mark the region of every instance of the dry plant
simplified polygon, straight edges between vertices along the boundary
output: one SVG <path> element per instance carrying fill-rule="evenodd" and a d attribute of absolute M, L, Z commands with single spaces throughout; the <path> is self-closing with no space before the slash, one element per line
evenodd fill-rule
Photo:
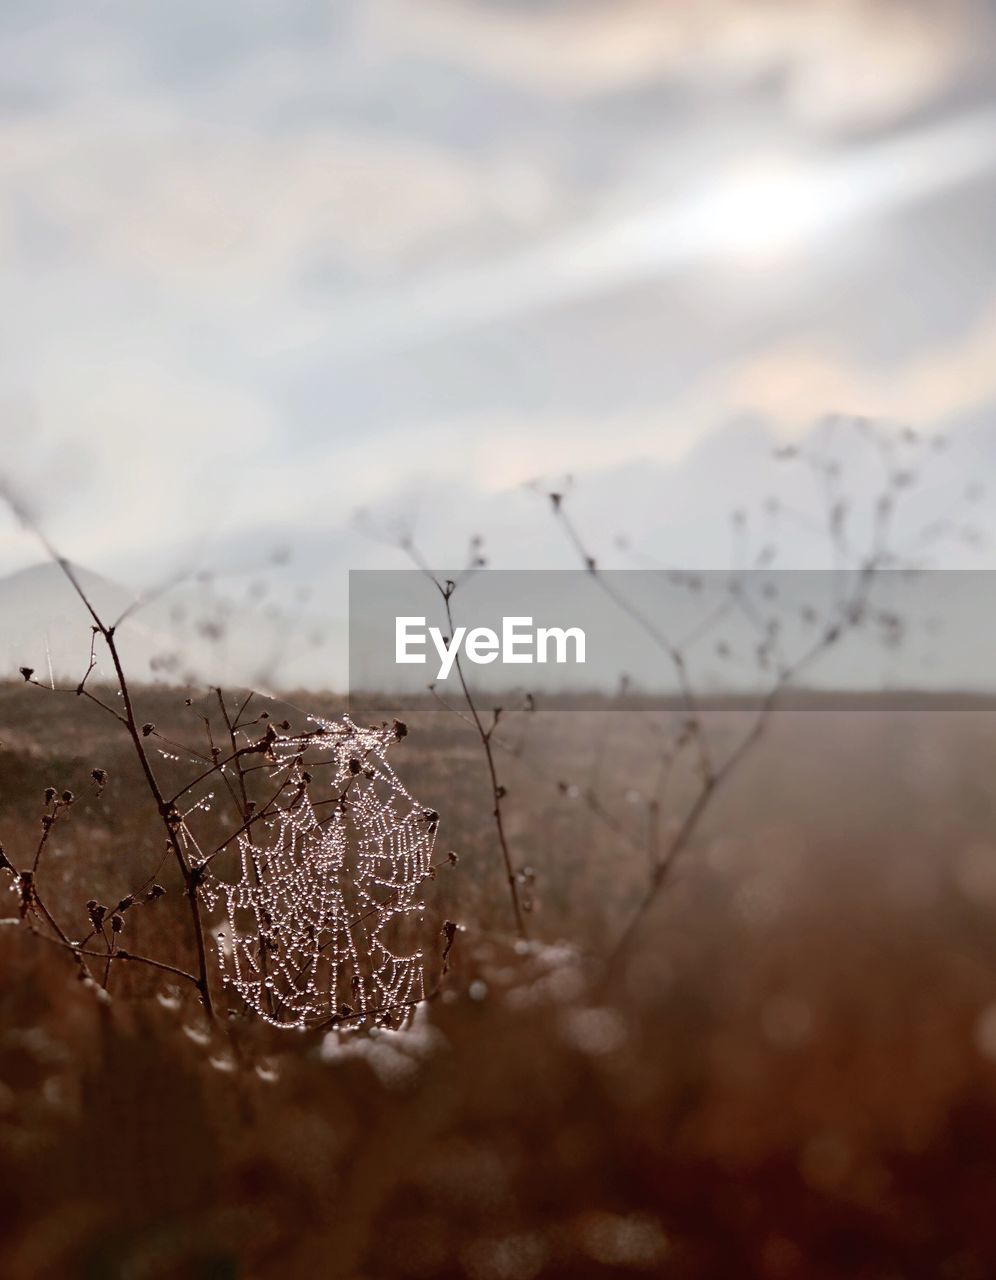
<path fill-rule="evenodd" d="M 895 526 L 883 529 L 877 554 L 872 509 L 869 538 L 846 510 L 825 522 L 855 557 L 850 591 L 800 627 L 770 630 L 794 606 L 759 572 L 740 594 L 677 574 L 704 614 L 694 634 L 662 635 L 661 668 L 684 655 L 691 701 L 634 715 L 632 686 L 579 717 L 481 700 L 404 714 L 421 749 L 403 771 L 414 793 L 446 800 L 447 829 L 485 856 L 460 908 L 469 922 L 480 883 L 483 917 L 509 927 L 466 937 L 442 996 L 398 1031 L 371 1027 L 371 1035 L 281 1036 L 266 1024 L 352 1027 L 404 1016 L 417 981 L 420 888 L 432 872 L 436 813 L 413 803 L 390 773 L 403 725 L 351 726 L 317 693 L 318 720 L 233 694 L 97 685 L 108 627 L 94 622 L 88 671 L 58 697 L 43 698 L 33 671 L 4 689 L 6 866 L 25 917 L 0 930 L 5 974 L 0 1062 L 0 1173 L 4 1275 L 503 1276 L 817 1276 L 990 1276 L 996 1245 L 984 1207 L 992 1202 L 993 1073 L 996 1062 L 990 716 L 931 716 L 919 728 L 905 708 L 835 719 L 833 730 L 777 714 L 814 668 L 797 664 L 851 626 L 902 638 L 877 589 L 890 569 L 912 561 Z M 718 713 L 698 675 L 700 650 L 716 657 L 745 610 L 767 664 L 757 704 Z M 635 919 L 619 956 L 639 940 L 641 970 L 600 986 L 580 955 L 612 952 L 632 879 Z M 489 862 L 509 868 L 531 931 L 553 937 L 560 906 L 568 946 L 513 940 L 508 900 L 488 901 Z M 203 927 L 215 1032 L 188 1017 L 201 977 L 181 846 Z M 558 487 L 557 522 L 566 515 L 596 590 L 627 588 L 596 563 L 576 503 Z M 527 913 L 527 856 L 542 866 L 542 917 Z M 760 750 L 772 787 L 730 783 Z M 456 622 L 465 599 L 457 572 L 439 583 Z M 885 526 L 906 483 L 895 479 L 880 496 Z M 722 839 L 698 854 L 722 796 Z M 108 983 L 115 996 L 156 990 L 156 1000 L 87 998 Z M 457 927 L 445 923 L 435 970 L 444 969 Z M 801 456 L 825 487 L 842 488 L 819 461 Z M 363 860 L 362 839 L 373 829 L 383 856 Z M 168 809 L 162 814 L 148 783 L 136 740 Z M 226 993 L 252 1016 L 225 1021 Z M 561 903 L 554 859 L 570 866 Z M 435 980 L 428 948 L 421 961 L 431 997 Z M 641 928 L 658 905 L 668 928 Z M 45 798 L 39 827 L 25 797 Z M 846 613 L 865 581 L 861 617 Z M 87 982 L 67 982 L 67 956 Z M 770 562 L 764 546 L 740 566 Z M 501 809 L 503 847 L 488 809 Z"/>
<path fill-rule="evenodd" d="M 434 682 L 427 689 L 437 701 L 473 729 L 485 759 L 492 806 L 491 810 L 504 877 L 507 884 L 515 929 L 520 941 L 528 938 L 526 916 L 532 909 L 532 900 L 523 890 L 528 890 L 533 878 L 531 868 L 516 866 L 510 846 L 503 811 L 508 787 L 500 780 L 496 752 L 496 732 L 504 712 L 503 706 L 492 706 L 489 719 L 482 709 L 469 686 L 459 652 L 453 661 L 466 711 L 455 707 L 442 697 Z M 476 536 L 471 539 L 467 566 L 460 578 L 443 578 L 433 571 L 426 558 L 419 550 L 410 531 L 402 529 L 397 536 L 397 545 L 438 592 L 444 608 L 448 632 L 443 641 L 448 644 L 454 632 L 453 598 L 463 578 L 486 567 L 486 561 L 482 553 L 482 540 Z M 377 536 L 364 511 L 357 516 L 361 527 Z"/>
<path fill-rule="evenodd" d="M 494 742 L 495 734 L 503 713 L 503 706 L 491 707 L 490 719 L 487 724 L 469 685 L 458 653 L 454 664 L 470 720 L 460 712 L 455 713 L 472 725 L 478 737 L 486 763 L 492 802 L 492 813 L 517 934 L 522 939 L 528 938 L 525 915 L 531 908 L 531 900 L 520 895 L 520 885 L 529 885 L 530 870 L 516 868 L 510 848 L 503 813 L 503 804 L 507 795 L 507 786 L 499 779 Z M 448 630 L 443 642 L 448 643 L 455 630 L 452 600 L 459 583 L 453 579 L 440 580 L 433 574 L 411 540 L 406 540 L 404 547 L 438 590 L 444 606 Z M 472 546 L 472 561 L 470 571 L 484 567 L 476 540 Z M 448 706 L 433 682 L 428 689 L 443 705 Z"/>
<path fill-rule="evenodd" d="M 778 459 L 807 468 L 817 480 L 824 521 L 790 510 L 771 498 L 763 505 L 770 526 L 779 515 L 795 519 L 824 536 L 830 548 L 838 591 L 829 606 L 804 605 L 800 614 L 812 637 L 794 652 L 786 652 L 778 587 L 765 572 L 776 563 L 778 550 L 774 528 L 755 553 L 741 556 L 741 570 L 721 577 L 717 598 L 693 632 L 677 640 L 667 635 L 619 586 L 619 575 L 606 575 L 571 515 L 565 492 L 545 490 L 550 509 L 584 568 L 612 605 L 654 641 L 678 686 L 680 708 L 675 728 L 661 736 L 657 785 L 645 800 L 650 881 L 608 955 L 610 967 L 629 949 L 645 917 L 669 881 L 680 855 L 688 848 L 717 795 L 761 739 L 785 692 L 798 686 L 826 654 L 856 630 L 875 628 L 886 645 L 900 644 L 905 620 L 876 601 L 876 585 L 884 572 L 922 569 L 926 551 L 951 535 L 973 546 L 979 542 L 978 530 L 948 514 L 932 519 L 904 543 L 893 537 L 901 497 L 914 489 L 930 454 L 944 449 L 943 439 L 924 439 L 908 428 L 896 434 L 865 419 L 833 417 L 825 425 L 825 442 L 777 450 Z M 693 647 L 710 638 L 720 659 L 732 656 L 720 627 L 732 614 L 747 620 L 755 633 L 754 666 L 765 687 L 751 710 L 749 726 L 726 753 L 719 756 L 710 738 L 706 697 L 695 690 L 688 669 Z M 831 446 L 840 429 L 854 429 L 881 461 L 883 480 L 869 511 L 859 512 L 844 488 L 841 465 Z M 678 760 L 693 752 L 695 786 L 683 812 L 672 818 L 670 836 L 660 848 L 660 829 L 668 783 Z M 668 582 L 699 596 L 704 593 L 706 575 L 666 568 Z M 558 788 L 581 795 L 593 814 L 614 825 L 592 786 L 580 790 L 561 781 Z M 735 534 L 745 537 L 746 514 L 739 511 L 732 516 Z M 972 484 L 964 498 L 977 503 L 982 492 Z M 757 579 L 755 591 L 747 589 L 753 577 Z"/>
<path fill-rule="evenodd" d="M 924 568 L 926 553 L 948 538 L 976 546 L 980 535 L 955 506 L 904 536 L 897 533 L 897 517 L 904 498 L 913 493 L 944 440 L 882 427 L 866 419 L 835 416 L 807 446 L 777 449 L 777 460 L 803 468 L 816 482 L 816 502 L 802 511 L 770 498 L 762 506 L 766 534 L 757 548 L 747 546 L 748 513 L 733 513 L 737 567 L 729 573 L 704 574 L 673 568 L 641 556 L 638 567 L 659 569 L 669 585 L 702 602 L 703 616 L 687 634 L 670 637 L 650 613 L 626 594 L 623 573 L 605 571 L 571 513 L 570 477 L 562 487 L 529 486 L 542 495 L 582 567 L 615 610 L 651 638 L 676 689 L 676 711 L 662 724 L 643 711 L 652 739 L 647 755 L 649 780 L 640 797 L 644 812 L 642 832 L 636 840 L 597 786 L 609 751 L 607 737 L 594 735 L 594 755 L 586 784 L 570 781 L 527 752 L 528 732 L 512 741 L 507 732 L 517 712 L 535 723 L 536 700 L 529 692 L 510 715 L 501 705 L 484 710 L 468 681 L 458 653 L 454 663 L 464 707 L 445 700 L 434 683 L 427 688 L 437 702 L 472 729 L 483 754 L 491 796 L 491 814 L 516 931 L 524 939 L 536 874 L 529 865 L 517 866 L 510 847 L 505 809 L 509 793 L 497 757 L 503 751 L 552 784 L 561 796 L 581 802 L 598 825 L 647 861 L 649 879 L 607 954 L 609 973 L 627 952 L 724 787 L 753 752 L 789 690 L 801 689 L 820 661 L 855 631 L 872 632 L 886 645 L 898 647 L 904 636 L 905 620 L 878 598 L 877 587 L 889 573 Z M 695 686 L 692 655 L 707 642 L 721 661 L 734 658 L 722 627 L 732 619 L 746 622 L 755 637 L 749 659 L 757 693 L 739 698 L 738 707 L 748 722 L 733 744 L 717 743 L 709 725 L 716 701 Z M 780 541 L 788 543 L 794 526 L 818 537 L 829 552 L 835 590 L 831 601 L 787 602 L 781 598 L 776 573 Z M 377 530 L 364 512 L 360 523 L 366 532 L 397 547 L 433 585 L 443 603 L 449 640 L 455 630 L 454 599 L 466 577 L 487 567 L 480 537 L 473 538 L 463 574 L 445 578 L 432 568 L 408 528 Z M 849 495 L 836 443 L 847 430 L 855 433 L 881 466 L 881 480 L 864 504 Z M 605 704 L 607 712 L 633 709 L 627 675 L 621 672 L 618 698 Z M 786 626 L 788 609 L 796 611 L 806 637 L 792 649 Z M 977 485 L 970 485 L 961 500 L 977 503 L 982 495 Z M 679 795 L 678 774 L 690 785 Z"/>
<path fill-rule="evenodd" d="M 251 710 L 253 694 L 230 706 L 218 688 L 210 711 L 197 710 L 205 737 L 202 747 L 170 741 L 137 714 L 117 643 L 117 628 L 137 605 L 110 622 L 96 610 L 72 565 L 51 546 L 16 503 L 11 503 L 63 571 L 93 621 L 89 663 L 77 684 L 58 691 L 91 700 L 126 731 L 184 891 L 194 963 L 189 970 L 121 944 L 128 910 L 163 896 L 158 867 L 111 906 L 92 898 L 87 908 L 90 930 L 81 938 L 57 920 L 37 876 L 51 829 L 71 813 L 72 796 L 49 789 L 38 848 L 29 859 L 3 854 L 6 869 L 17 880 L 22 918 L 50 942 L 69 951 L 84 974 L 105 984 L 116 961 L 146 964 L 193 984 L 209 1017 L 213 1013 L 210 955 L 216 952 L 219 976 L 256 1014 L 278 1025 L 342 1025 L 398 1017 L 426 996 L 423 952 L 417 941 L 423 908 L 419 890 L 436 871 L 431 852 L 439 816 L 414 802 L 386 761 L 386 752 L 406 731 L 400 721 L 363 730 L 350 722 L 317 721 L 299 732 Z M 655 730 L 641 832 L 635 842 L 598 789 L 600 738 L 586 786 L 550 776 L 561 795 L 581 800 L 600 824 L 637 848 L 648 865 L 647 883 L 608 953 L 609 968 L 626 953 L 722 789 L 761 739 L 782 698 L 853 630 L 875 628 L 889 644 L 902 639 L 903 621 L 875 601 L 875 586 L 885 571 L 918 566 L 925 546 L 961 528 L 947 517 L 931 523 L 904 550 L 893 536 L 897 506 L 916 483 L 930 445 L 909 432 L 897 437 L 859 421 L 855 425 L 883 462 L 883 482 L 863 520 L 845 492 L 839 462 L 820 446 L 780 451 L 815 475 L 824 508 L 823 529 L 843 586 L 829 605 L 804 607 L 808 641 L 789 653 L 780 614 L 785 607 L 769 574 L 777 551 L 771 536 L 742 565 L 758 572 L 728 576 L 706 589 L 703 575 L 668 569 L 668 582 L 708 602 L 705 616 L 690 634 L 674 638 L 627 595 L 618 575 L 608 575 L 590 549 L 563 489 L 545 490 L 548 506 L 585 570 L 610 604 L 652 639 L 677 688 L 678 712 Z M 513 855 L 505 812 L 508 790 L 498 759 L 501 750 L 525 758 L 525 737 L 513 745 L 504 734 L 510 718 L 500 704 L 484 710 L 457 655 L 455 665 L 464 708 L 453 706 L 430 684 L 432 696 L 474 730 L 486 767 L 495 836 L 516 934 L 526 940 L 535 872 Z M 763 686 L 743 733 L 724 747 L 709 730 L 709 701 L 696 689 L 689 657 L 707 640 L 721 657 L 730 655 L 721 627 L 732 616 L 748 623 L 755 635 L 753 662 Z M 396 542 L 439 593 L 451 636 L 461 576 L 443 578 L 433 571 L 407 531 Z M 205 843 L 196 828 L 214 797 L 215 786 L 235 817 L 222 839 Z M 119 707 L 90 688 L 98 643 L 105 647 L 115 671 Z M 165 785 L 151 746 L 199 766 L 178 788 Z M 486 567 L 480 541 L 472 540 L 466 575 Z M 210 946 L 208 915 L 223 907 L 225 921 Z M 799 516 L 769 501 L 768 518 Z M 674 781 L 680 771 L 690 787 L 680 799 Z M 448 921 L 443 930 L 448 954 L 456 928 Z M 627 685 L 623 674 L 618 707 L 626 707 Z M 747 518 L 737 513 L 733 528 L 743 534 Z M 26 666 L 24 680 L 45 687 Z M 93 785 L 103 787 L 102 771 L 94 768 Z M 536 706 L 527 694 L 524 712 Z"/>
<path fill-rule="evenodd" d="M 257 710 L 252 691 L 231 703 L 220 687 L 213 690 L 205 710 L 188 697 L 184 703 L 203 731 L 202 745 L 170 738 L 140 716 L 118 645 L 118 628 L 140 601 L 110 622 L 97 610 L 70 561 L 58 553 L 18 504 L 10 503 L 65 575 L 92 621 L 88 663 L 78 683 L 62 687 L 41 682 L 29 665 L 19 668 L 25 682 L 42 690 L 86 699 L 117 722 L 130 740 L 153 811 L 163 833 L 163 853 L 138 885 L 128 886 L 113 906 L 93 896 L 85 903 L 86 930 L 57 917 L 44 886 L 44 856 L 53 828 L 69 819 L 75 799 L 71 791 L 48 787 L 37 848 L 21 856 L 0 846 L 0 866 L 16 883 L 21 921 L 40 939 L 69 953 L 85 981 L 107 988 L 113 968 L 122 963 L 147 967 L 195 987 L 208 1020 L 215 1018 L 218 984 L 237 993 L 248 1008 L 275 1026 L 330 1028 L 398 1024 L 428 995 L 422 946 L 423 886 L 437 872 L 431 858 L 440 815 L 415 802 L 387 761 L 387 752 L 408 733 L 401 720 L 361 729 L 345 717 L 336 723 L 309 717 L 310 727 L 295 732 L 287 720 L 275 725 L 268 709 Z M 124 943 L 130 913 L 168 896 L 160 875 L 167 860 L 174 862 L 187 906 L 192 968 L 139 952 Z M 116 677 L 116 688 L 98 693 L 92 686 L 98 644 L 105 647 Z M 168 781 L 162 763 L 191 765 L 179 785 Z M 89 779 L 99 795 L 107 784 L 107 771 L 94 766 Z M 454 941 L 455 925 L 445 922 L 443 964 Z M 221 906 L 225 920 L 210 943 L 212 913 Z M 224 817 L 208 825 L 207 817 L 218 797 Z"/>

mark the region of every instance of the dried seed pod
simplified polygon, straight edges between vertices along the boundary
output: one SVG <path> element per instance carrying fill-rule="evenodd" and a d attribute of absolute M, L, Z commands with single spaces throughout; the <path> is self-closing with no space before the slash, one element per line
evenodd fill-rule
<path fill-rule="evenodd" d="M 26 916 L 34 900 L 34 873 L 30 870 L 25 870 L 20 873 L 19 880 L 19 891 L 20 895 L 19 912 L 22 919 Z"/>

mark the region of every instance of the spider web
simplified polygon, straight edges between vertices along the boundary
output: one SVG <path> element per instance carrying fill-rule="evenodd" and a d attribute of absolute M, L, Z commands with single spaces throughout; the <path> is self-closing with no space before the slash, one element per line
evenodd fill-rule
<path fill-rule="evenodd" d="M 313 721 L 319 728 L 304 737 L 278 738 L 271 746 L 274 779 L 288 782 L 287 799 L 238 837 L 238 878 L 232 881 L 206 876 L 204 890 L 209 907 L 221 900 L 228 922 L 216 939 L 222 980 L 262 1019 L 277 1026 L 361 1025 L 364 1021 L 407 1014 L 424 996 L 424 958 L 418 943 L 423 906 L 419 890 L 429 876 L 438 815 L 417 805 L 386 760 L 387 749 L 399 738 L 395 728 L 360 728 L 344 717 L 341 722 Z M 324 799 L 313 799 L 310 784 L 319 771 L 329 790 Z"/>

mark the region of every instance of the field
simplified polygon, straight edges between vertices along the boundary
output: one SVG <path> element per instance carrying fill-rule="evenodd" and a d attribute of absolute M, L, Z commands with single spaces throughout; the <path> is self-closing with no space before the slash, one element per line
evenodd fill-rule
<path fill-rule="evenodd" d="M 893 709 L 783 712 L 711 807 L 628 948 L 608 967 L 603 963 L 646 885 L 652 718 L 606 711 L 509 716 L 500 756 L 507 833 L 531 901 L 528 943 L 515 939 L 479 741 L 460 720 L 438 707 L 406 711 L 408 732 L 390 756 L 406 787 L 440 814 L 435 876 L 426 887 L 428 1000 L 407 1028 L 367 1035 L 271 1029 L 220 989 L 214 1026 L 208 1027 L 193 991 L 142 964 L 109 964 L 108 993 L 78 977 L 71 954 L 13 922 L 0 926 L 0 1178 L 3 1272 L 8 1277 L 463 1276 L 483 1280 L 632 1275 L 980 1280 L 996 1271 L 992 1205 L 996 1187 L 996 846 L 992 768 L 996 714 Z M 126 734 L 95 706 L 17 683 L 0 689 L 0 840 L 16 865 L 36 847 L 47 785 L 76 793 L 71 813 L 53 828 L 37 878 L 54 915 L 85 933 L 86 899 L 118 897 L 158 859 L 162 840 Z M 128 946 L 182 967 L 192 962 L 178 874 L 163 867 L 164 897 L 127 916 Z M 175 690 L 137 690 L 137 713 L 170 740 L 193 741 L 197 714 Z M 661 832 L 682 801 L 679 777 L 658 816 Z M 735 733 L 734 713 L 714 713 L 713 737 Z M 446 920 L 460 924 L 441 975 Z M 18 894 L 11 889 L 2 914 L 17 920 Z M 319 698 L 306 709 L 329 716 L 338 709 Z M 109 775 L 99 796 L 90 775 L 96 767 Z"/>

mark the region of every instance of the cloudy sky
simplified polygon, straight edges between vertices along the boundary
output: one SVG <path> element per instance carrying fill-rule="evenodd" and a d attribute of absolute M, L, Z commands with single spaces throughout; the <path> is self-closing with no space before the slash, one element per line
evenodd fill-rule
<path fill-rule="evenodd" d="M 861 413 L 955 435 L 973 478 L 996 476 L 996 6 L 989 0 L 696 0 L 212 0 L 37 1 L 0 8 L 0 245 L 4 281 L 0 360 L 4 475 L 68 554 L 102 572 L 139 584 L 186 560 L 222 565 L 263 561 L 277 544 L 294 552 L 294 572 L 319 582 L 349 566 L 399 563 L 387 545 L 354 529 L 357 507 L 386 539 L 412 526 L 436 563 L 455 562 L 472 532 L 484 534 L 498 564 L 570 563 L 536 498 L 521 486 L 533 477 L 575 474 L 579 507 L 605 548 L 622 529 L 655 554 L 701 564 L 723 558 L 728 508 L 760 498 L 769 444 L 799 437 L 825 412 Z M 38 553 L 10 518 L 0 515 L 0 573 L 28 564 Z"/>

